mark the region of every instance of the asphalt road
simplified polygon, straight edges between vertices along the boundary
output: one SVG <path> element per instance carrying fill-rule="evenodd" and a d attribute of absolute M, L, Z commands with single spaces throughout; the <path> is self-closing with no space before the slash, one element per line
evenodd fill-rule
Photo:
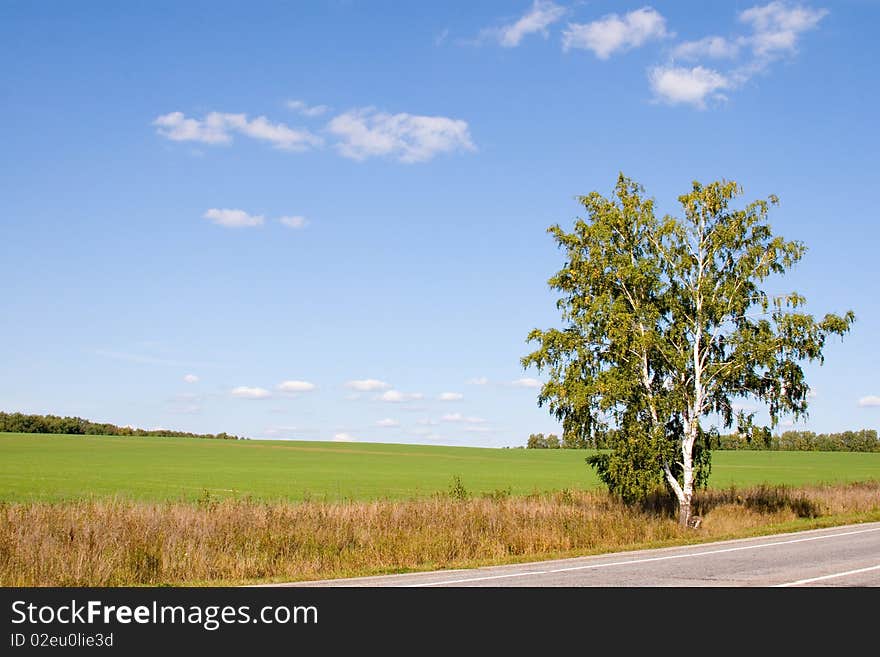
<path fill-rule="evenodd" d="M 528 586 L 533 587 L 702 587 L 880 586 L 880 523 L 865 523 L 831 528 L 680 547 L 606 554 L 605 555 L 464 570 L 449 570 L 386 576 L 294 583 L 290 586 L 451 587 L 483 586 L 498 587 Z"/>

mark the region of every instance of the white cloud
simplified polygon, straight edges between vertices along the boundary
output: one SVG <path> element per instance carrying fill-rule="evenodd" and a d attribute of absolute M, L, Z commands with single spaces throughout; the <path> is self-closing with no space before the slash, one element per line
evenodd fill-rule
<path fill-rule="evenodd" d="M 306 117 L 313 118 L 325 114 L 330 108 L 326 105 L 320 105 L 310 106 L 302 100 L 290 100 L 285 104 L 289 109 L 293 110 Z"/>
<path fill-rule="evenodd" d="M 513 23 L 496 28 L 489 28 L 481 31 L 481 37 L 496 40 L 504 47 L 517 47 L 524 37 L 530 34 L 539 33 L 546 38 L 548 34 L 548 27 L 562 18 L 567 11 L 564 7 L 558 5 L 548 0 L 534 0 L 530 10 Z"/>
<path fill-rule="evenodd" d="M 815 28 L 829 12 L 825 9 L 815 9 L 801 5 L 795 5 L 777 0 L 766 5 L 753 7 L 740 13 L 739 20 L 751 26 L 754 32 L 749 41 L 757 57 L 769 57 L 781 52 L 792 52 L 796 50 L 798 38 L 804 32 Z"/>
<path fill-rule="evenodd" d="M 353 442 L 358 440 L 349 434 L 350 433 L 341 432 L 335 434 L 333 440 L 335 442 Z"/>
<path fill-rule="evenodd" d="M 196 141 L 209 144 L 226 143 L 232 141 L 223 114 L 211 113 L 202 120 L 187 118 L 182 112 L 176 111 L 157 117 L 153 122 L 159 134 L 173 141 Z"/>
<path fill-rule="evenodd" d="M 295 393 L 306 392 L 314 390 L 316 386 L 311 382 L 295 380 L 288 380 L 281 383 L 277 386 L 278 390 L 285 393 Z"/>
<path fill-rule="evenodd" d="M 380 380 L 374 379 L 366 379 L 362 380 L 352 380 L 345 383 L 345 387 L 359 391 L 365 392 L 381 390 L 385 390 L 391 387 L 390 384 Z"/>
<path fill-rule="evenodd" d="M 467 432 L 478 433 L 491 433 L 496 430 L 488 427 L 480 426 L 468 426 L 463 428 L 463 431 Z"/>
<path fill-rule="evenodd" d="M 302 151 L 322 145 L 321 138 L 304 129 L 294 129 L 282 123 L 272 123 L 264 115 L 249 120 L 246 114 L 239 114 L 211 112 L 202 119 L 187 118 L 182 112 L 176 111 L 158 117 L 152 122 L 160 135 L 174 141 L 194 141 L 209 144 L 231 143 L 233 132 L 258 140 L 270 142 L 276 148 L 293 151 Z"/>
<path fill-rule="evenodd" d="M 400 403 L 422 399 L 424 395 L 421 393 L 405 393 L 395 390 L 388 390 L 377 398 L 382 401 L 394 403 Z"/>
<path fill-rule="evenodd" d="M 438 397 L 439 400 L 444 401 L 455 401 L 463 399 L 463 394 L 455 392 L 442 392 Z"/>
<path fill-rule="evenodd" d="M 438 422 L 434 420 L 428 419 L 421 419 L 417 420 L 417 425 L 428 426 L 434 426 L 438 424 Z"/>
<path fill-rule="evenodd" d="M 703 109 L 708 98 L 725 99 L 718 91 L 739 88 L 757 74 L 766 71 L 773 62 L 783 56 L 795 54 L 802 34 L 817 27 L 828 11 L 776 0 L 765 5 L 752 7 L 739 13 L 739 21 L 751 28 L 751 33 L 730 38 L 711 36 L 679 44 L 670 52 L 673 58 L 692 61 L 707 58 L 736 60 L 745 51 L 749 56 L 745 62 L 725 73 L 702 67 L 684 68 L 669 65 L 656 67 L 648 73 L 651 85 L 657 98 L 671 104 L 684 103 Z"/>
<path fill-rule="evenodd" d="M 880 396 L 876 395 L 869 395 L 859 399 L 858 404 L 861 407 L 880 407 Z"/>
<path fill-rule="evenodd" d="M 705 108 L 707 97 L 722 100 L 725 98 L 719 92 L 732 86 L 732 82 L 726 77 L 717 71 L 699 66 L 691 68 L 668 66 L 657 66 L 649 71 L 649 79 L 652 90 L 658 99 L 671 104 L 687 103 L 701 109 Z"/>
<path fill-rule="evenodd" d="M 542 384 L 539 380 L 532 378 L 524 377 L 518 379 L 511 382 L 511 385 L 515 387 L 534 388 L 539 388 Z"/>
<path fill-rule="evenodd" d="M 466 381 L 466 384 L 471 385 L 484 385 L 488 384 L 488 377 L 476 377 L 470 379 Z"/>
<path fill-rule="evenodd" d="M 261 226 L 264 222 L 264 217 L 261 215 L 251 215 L 244 211 L 239 209 L 221 209 L 213 208 L 208 210 L 203 214 L 203 218 L 208 219 L 214 223 L 225 227 L 236 228 Z"/>
<path fill-rule="evenodd" d="M 199 377 L 197 375 L 191 374 L 186 374 L 183 378 L 183 382 L 191 384 L 196 383 L 199 381 Z"/>
<path fill-rule="evenodd" d="M 399 427 L 400 423 L 393 419 L 389 418 L 385 418 L 376 422 L 376 425 L 380 427 L 389 428 Z"/>
<path fill-rule="evenodd" d="M 335 146 L 344 157 L 360 160 L 375 156 L 389 156 L 405 163 L 425 162 L 442 153 L 475 150 L 466 121 L 439 116 L 421 116 L 404 113 L 394 114 L 379 112 L 372 108 L 361 108 L 344 113 L 333 118 L 327 125 L 327 129 L 342 140 Z"/>
<path fill-rule="evenodd" d="M 485 419 L 477 417 L 468 417 L 464 416 L 460 413 L 450 413 L 442 416 L 441 419 L 442 422 L 474 424 L 482 424 L 486 422 Z"/>
<path fill-rule="evenodd" d="M 570 23 L 563 33 L 563 49 L 567 51 L 573 48 L 592 50 L 599 59 L 608 59 L 614 52 L 627 50 L 641 46 L 651 40 L 656 40 L 674 36 L 666 28 L 666 20 L 661 14 L 652 8 L 647 6 L 628 13 L 622 17 L 616 14 L 609 14 L 596 21 L 584 24 Z"/>
<path fill-rule="evenodd" d="M 681 43 L 672 50 L 672 57 L 677 59 L 694 60 L 704 57 L 719 59 L 732 59 L 738 56 L 743 40 L 732 41 L 720 36 L 709 36 L 699 40 Z"/>
<path fill-rule="evenodd" d="M 466 121 L 442 116 L 415 115 L 406 113 L 390 114 L 378 111 L 372 107 L 362 107 L 337 115 L 326 124 L 325 129 L 337 138 L 336 148 L 343 156 L 357 160 L 378 156 L 391 157 L 405 163 L 425 162 L 442 153 L 476 150 Z M 153 122 L 158 134 L 173 141 L 185 141 L 209 144 L 229 144 L 236 134 L 269 143 L 280 150 L 303 151 L 323 145 L 323 139 L 306 129 L 296 129 L 279 122 L 273 122 L 263 115 L 250 119 L 246 114 L 210 112 L 201 119 L 187 117 L 180 110 L 156 117 Z M 325 106 L 309 106 L 302 101 L 294 100 L 287 103 L 289 108 L 311 117 L 325 113 L 329 108 Z M 302 227 L 297 218 L 291 218 L 293 223 L 282 222 L 292 227 Z"/>
<path fill-rule="evenodd" d="M 280 223 L 290 228 L 296 229 L 303 228 L 309 223 L 306 218 L 302 216 L 284 216 L 277 219 Z"/>
<path fill-rule="evenodd" d="M 232 389 L 231 394 L 232 396 L 243 399 L 252 399 L 254 400 L 271 398 L 271 393 L 265 389 L 257 387 L 240 386 Z"/>

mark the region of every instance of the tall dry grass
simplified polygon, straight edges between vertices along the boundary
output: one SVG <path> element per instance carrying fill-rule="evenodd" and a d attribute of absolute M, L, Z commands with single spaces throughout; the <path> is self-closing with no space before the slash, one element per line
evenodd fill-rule
<path fill-rule="evenodd" d="M 7 586 L 106 586 L 319 579 L 351 575 L 541 558 L 551 555 L 611 551 L 643 545 L 726 536 L 804 517 L 880 512 L 880 481 L 866 484 L 793 489 L 778 487 L 702 492 L 696 506 L 704 521 L 698 531 L 681 529 L 668 511 L 663 497 L 640 509 L 625 507 L 601 492 L 574 491 L 514 498 L 503 493 L 471 500 L 462 492 L 416 501 L 270 503 L 228 500 L 193 503 L 147 503 L 120 500 L 0 504 L 0 584 Z"/>

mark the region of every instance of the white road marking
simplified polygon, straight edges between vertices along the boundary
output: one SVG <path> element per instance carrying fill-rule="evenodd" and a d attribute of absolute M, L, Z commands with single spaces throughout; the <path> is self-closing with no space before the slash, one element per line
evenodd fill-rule
<path fill-rule="evenodd" d="M 415 584 L 405 585 L 404 587 L 409 588 L 414 587 L 433 586 L 443 584 L 469 582 L 518 577 L 533 575 L 545 574 L 552 571 L 530 571 L 525 572 L 497 575 L 463 579 L 441 582 L 433 582 L 421 584 Z"/>
<path fill-rule="evenodd" d="M 804 542 L 820 540 L 880 531 L 880 527 L 814 536 L 767 543 L 755 545 L 741 546 L 699 552 L 604 563 L 598 564 L 590 564 L 573 567 L 541 571 L 533 571 L 463 579 L 421 583 L 406 585 L 406 587 L 423 587 L 465 583 L 477 581 L 553 573 L 592 569 L 669 560 L 748 550 Z"/>
<path fill-rule="evenodd" d="M 811 578 L 794 581 L 775 585 L 775 587 L 791 587 L 815 582 L 825 580 L 842 577 L 855 574 L 877 570 L 880 570 L 880 565 L 869 567 L 842 572 Z"/>

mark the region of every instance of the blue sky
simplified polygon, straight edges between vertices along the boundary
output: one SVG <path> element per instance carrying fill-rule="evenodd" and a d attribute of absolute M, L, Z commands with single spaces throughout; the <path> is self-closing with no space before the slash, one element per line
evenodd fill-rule
<path fill-rule="evenodd" d="M 595 190 L 608 195 L 620 170 L 644 185 L 662 213 L 673 213 L 692 180 L 736 179 L 749 199 L 777 194 L 782 204 L 770 215 L 775 231 L 808 244 L 807 257 L 776 287 L 805 294 L 814 313 L 856 311 L 853 333 L 828 344 L 826 365 L 807 367 L 815 395 L 806 427 L 819 431 L 878 427 L 880 417 L 877 205 L 878 3 L 874 2 L 463 2 L 191 2 L 107 3 L 7 2 L 0 7 L 0 99 L 3 316 L 0 322 L 0 410 L 77 415 L 122 424 L 263 437 L 499 446 L 524 444 L 529 432 L 559 430 L 536 401 L 538 373 L 520 369 L 529 329 L 558 324 L 554 297 L 545 282 L 563 263 L 545 228 L 580 215 L 574 197 Z"/>

